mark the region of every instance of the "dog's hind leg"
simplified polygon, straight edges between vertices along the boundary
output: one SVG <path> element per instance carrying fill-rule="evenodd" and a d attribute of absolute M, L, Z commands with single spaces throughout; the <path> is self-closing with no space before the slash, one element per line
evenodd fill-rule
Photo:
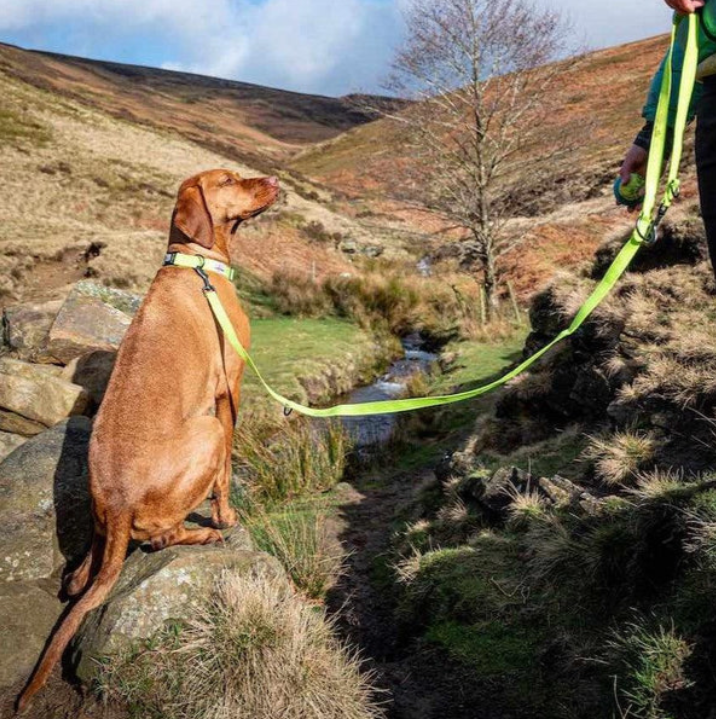
<path fill-rule="evenodd" d="M 64 590 L 69 597 L 73 597 L 79 595 L 87 586 L 90 580 L 99 569 L 104 551 L 105 538 L 95 530 L 93 537 L 91 548 L 80 566 L 66 576 L 64 582 Z"/>
<path fill-rule="evenodd" d="M 186 545 L 207 544 L 223 542 L 223 536 L 218 530 L 209 528 L 187 529 L 182 524 L 167 531 L 150 538 L 150 543 L 153 550 L 159 550 L 176 545 Z"/>
<path fill-rule="evenodd" d="M 223 465 L 219 470 L 213 488 L 213 496 L 211 504 L 212 524 L 215 528 L 224 528 L 235 526 L 238 522 L 237 512 L 229 505 L 229 497 L 232 472 L 231 454 L 236 413 L 238 405 L 238 397 L 235 406 L 230 396 L 220 398 L 217 402 L 217 419 L 221 422 L 224 434 L 224 439 L 226 450 Z"/>

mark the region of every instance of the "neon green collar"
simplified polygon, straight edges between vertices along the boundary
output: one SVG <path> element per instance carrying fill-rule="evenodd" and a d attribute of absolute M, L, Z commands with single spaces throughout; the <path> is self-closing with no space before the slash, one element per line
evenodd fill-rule
<path fill-rule="evenodd" d="M 236 269 L 225 263 L 199 255 L 192 255 L 175 252 L 166 255 L 162 266 L 172 266 L 195 269 L 202 269 L 222 275 L 232 282 L 236 277 Z"/>

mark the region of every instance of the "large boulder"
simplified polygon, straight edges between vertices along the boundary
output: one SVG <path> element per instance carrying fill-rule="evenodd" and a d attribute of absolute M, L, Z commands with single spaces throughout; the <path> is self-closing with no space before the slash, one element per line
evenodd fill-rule
<path fill-rule="evenodd" d="M 42 425 L 49 427 L 70 416 L 84 413 L 88 408 L 90 399 L 88 393 L 80 386 L 67 381 L 56 374 L 62 370 L 51 366 L 31 364 L 17 359 L 4 358 L 0 360 L 0 408 Z M 14 429 L 18 433 L 24 433 L 20 427 Z"/>
<path fill-rule="evenodd" d="M 111 290 L 89 282 L 80 282 L 73 289 L 63 304 L 49 332 L 48 348 L 51 354 L 66 365 L 75 358 L 97 350 L 108 351 L 116 350 L 132 320 L 132 314 L 137 310 L 140 300 L 139 296 L 116 290 Z"/>
<path fill-rule="evenodd" d="M 3 314 L 4 333 L 5 343 L 19 358 L 34 361 L 54 361 L 47 347 L 49 332 L 62 305 L 63 300 L 54 300 L 43 303 L 25 303 L 11 306 L 4 309 Z"/>
<path fill-rule="evenodd" d="M 191 619 L 200 604 L 204 601 L 223 572 L 228 570 L 251 575 L 262 573 L 272 576 L 285 576 L 280 563 L 268 554 L 251 550 L 247 534 L 242 529 L 229 539 L 226 545 L 172 547 L 153 553 L 137 550 L 126 560 L 119 580 L 106 603 L 86 618 L 72 645 L 72 663 L 80 679 L 87 683 L 96 677 L 99 660 L 107 656 L 130 650 L 139 643 L 150 639 L 170 621 L 179 623 Z"/>
<path fill-rule="evenodd" d="M 91 513 L 88 489 L 87 454 L 91 428 L 90 420 L 85 417 L 73 417 L 29 440 L 9 455 L 0 465 L 0 515 L 4 519 L 0 525 L 0 582 L 48 578 L 67 562 L 75 563 L 86 553 L 91 535 Z"/>
<path fill-rule="evenodd" d="M 0 653 L 0 687 L 10 686 L 29 676 L 63 608 L 55 593 L 33 582 L 0 582 L 0 645 L 3 649 Z"/>

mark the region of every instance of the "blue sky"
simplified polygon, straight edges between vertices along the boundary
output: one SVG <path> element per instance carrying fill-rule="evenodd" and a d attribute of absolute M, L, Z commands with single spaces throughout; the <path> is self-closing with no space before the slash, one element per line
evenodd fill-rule
<path fill-rule="evenodd" d="M 304 92 L 338 95 L 354 91 L 377 91 L 395 46 L 400 42 L 402 27 L 399 8 L 405 0 L 0 0 L 0 41 L 31 48 L 123 62 L 186 70 Z M 670 15 L 663 0 L 533 0 L 537 5 L 568 8 L 578 43 L 596 49 L 668 31 Z"/>

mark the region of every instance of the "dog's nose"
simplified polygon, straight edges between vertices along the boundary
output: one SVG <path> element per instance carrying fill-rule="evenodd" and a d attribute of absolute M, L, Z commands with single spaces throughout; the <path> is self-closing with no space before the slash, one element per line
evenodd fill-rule
<path fill-rule="evenodd" d="M 265 183 L 269 185 L 274 187 L 278 187 L 279 183 L 279 179 L 275 176 L 271 176 L 266 178 L 265 179 Z"/>

